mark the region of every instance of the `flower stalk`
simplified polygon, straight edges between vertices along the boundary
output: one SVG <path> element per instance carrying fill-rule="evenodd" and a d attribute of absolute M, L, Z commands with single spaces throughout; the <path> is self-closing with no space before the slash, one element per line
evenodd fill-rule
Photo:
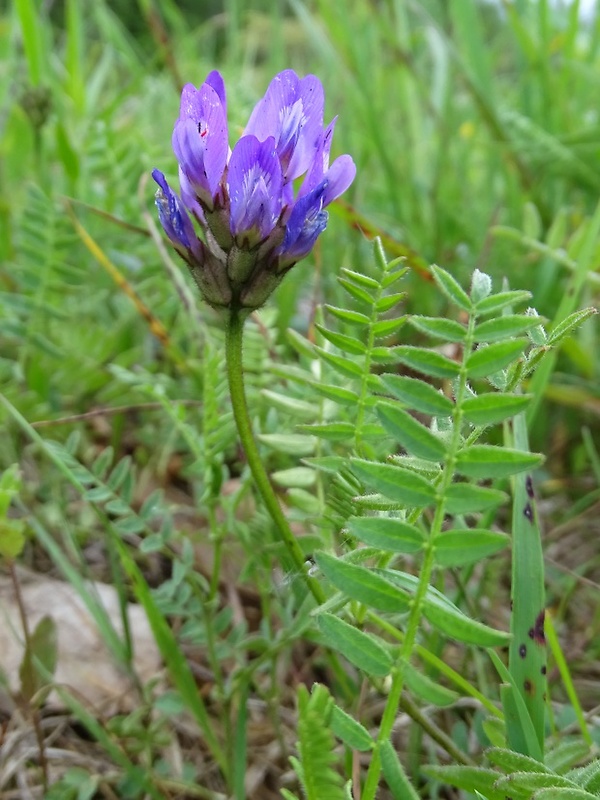
<path fill-rule="evenodd" d="M 243 370 L 243 331 L 245 320 L 248 315 L 247 311 L 230 309 L 226 328 L 226 362 L 229 388 L 234 417 L 240 440 L 245 453 L 249 467 L 266 508 L 275 524 L 280 540 L 284 545 L 297 571 L 302 577 L 308 589 L 318 604 L 324 603 L 326 599 L 323 589 L 316 579 L 309 574 L 304 555 L 281 507 L 261 458 L 252 428 L 246 397 Z"/>

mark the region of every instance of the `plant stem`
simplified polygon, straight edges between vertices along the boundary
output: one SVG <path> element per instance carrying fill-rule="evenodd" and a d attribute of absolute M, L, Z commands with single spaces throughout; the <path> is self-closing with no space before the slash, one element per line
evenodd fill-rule
<path fill-rule="evenodd" d="M 411 604 L 407 627 L 396 665 L 391 675 L 392 682 L 384 710 L 376 743 L 367 774 L 361 800 L 375 800 L 381 769 L 380 747 L 389 740 L 398 711 L 404 686 L 404 666 L 409 662 L 416 644 L 416 640 L 424 603 L 435 563 L 433 542 L 436 536 L 441 532 L 445 516 L 446 492 L 453 480 L 457 454 L 461 446 L 461 432 L 463 420 L 462 404 L 465 396 L 467 381 L 466 361 L 473 345 L 475 318 L 470 316 L 464 345 L 462 366 L 457 381 L 452 437 L 449 444 L 441 480 L 438 487 L 436 507 L 427 542 L 424 548 L 424 560 L 420 571 L 418 584 Z"/>
<path fill-rule="evenodd" d="M 280 538 L 293 562 L 296 569 L 305 581 L 307 587 L 318 604 L 324 603 L 326 599 L 324 591 L 318 582 L 309 574 L 302 551 L 283 512 L 262 461 L 253 432 L 247 404 L 244 383 L 242 356 L 243 342 L 243 329 L 247 312 L 231 308 L 226 327 L 226 358 L 229 387 L 234 417 L 241 443 L 258 490 L 269 513 L 276 526 Z"/>

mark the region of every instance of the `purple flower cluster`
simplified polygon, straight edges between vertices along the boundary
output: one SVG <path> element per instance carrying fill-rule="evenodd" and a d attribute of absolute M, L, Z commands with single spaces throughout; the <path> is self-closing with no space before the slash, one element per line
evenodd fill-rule
<path fill-rule="evenodd" d="M 180 196 L 173 192 L 162 173 L 155 169 L 152 174 L 159 187 L 155 195 L 160 221 L 173 246 L 186 261 L 206 301 L 215 307 L 256 309 L 262 305 L 293 264 L 308 255 L 327 223 L 325 207 L 348 188 L 355 176 L 355 166 L 349 154 L 340 156 L 329 166 L 329 156 L 335 120 L 324 128 L 324 92 L 320 80 L 311 74 L 301 79 L 290 69 L 275 76 L 265 94 L 253 110 L 245 130 L 231 151 L 229 147 L 225 87 L 220 73 L 212 71 L 199 89 L 188 83 L 182 91 L 179 117 L 175 124 L 172 143 L 179 165 Z M 294 181 L 304 176 L 296 193 Z M 199 238 L 192 218 L 203 232 Z"/>

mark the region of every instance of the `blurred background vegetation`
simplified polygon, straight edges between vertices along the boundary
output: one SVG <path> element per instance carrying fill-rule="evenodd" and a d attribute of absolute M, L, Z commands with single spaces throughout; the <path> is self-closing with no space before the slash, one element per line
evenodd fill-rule
<path fill-rule="evenodd" d="M 312 338 L 317 303 L 344 304 L 345 298 L 336 280 L 341 267 L 371 270 L 371 238 L 381 235 L 388 256 L 404 256 L 410 269 L 405 285 L 407 313 L 445 314 L 446 304 L 429 277 L 428 264 L 439 263 L 464 284 L 475 267 L 491 274 L 495 284 L 532 290 L 535 309 L 552 323 L 574 308 L 598 304 L 600 249 L 600 102 L 600 11 L 579 2 L 451 0 L 182 0 L 94 1 L 17 0 L 0 3 L 0 384 L 3 395 L 42 436 L 65 443 L 89 464 L 110 445 L 115 462 L 127 456 L 138 470 L 137 501 L 140 505 L 156 486 L 183 493 L 192 506 L 242 471 L 221 371 L 221 332 L 211 309 L 198 305 L 196 322 L 181 301 L 173 271 L 189 282 L 183 268 L 158 251 L 151 169 L 156 166 L 176 180 L 176 165 L 170 141 L 183 83 L 201 84 L 209 71 L 218 68 L 226 80 L 231 138 L 235 139 L 272 76 L 286 67 L 319 75 L 325 87 L 327 119 L 339 115 L 332 154 L 351 153 L 359 170 L 352 188 L 331 210 L 329 227 L 312 256 L 288 276 L 249 334 L 247 350 L 250 391 L 262 432 L 293 431 L 293 421 L 261 391 L 283 381 L 281 366 L 298 357 L 285 333 L 289 326 Z M 575 333 L 531 389 L 541 401 L 532 420 L 532 449 L 547 453 L 541 484 L 553 602 L 562 609 L 582 576 L 597 581 L 600 486 L 600 405 L 598 324 L 591 319 Z M 94 561 L 97 520 L 72 500 L 54 466 L 40 460 L 20 428 L 5 418 L 0 439 L 0 469 L 18 461 L 25 473 L 24 501 L 36 521 L 59 540 L 81 544 L 90 573 L 109 580 L 114 564 Z M 588 667 L 599 656 L 597 583 L 590 583 L 568 613 L 574 667 L 586 704 L 600 703 L 597 678 Z M 297 454 L 276 452 L 267 455 L 272 470 L 297 464 Z M 32 545 L 24 553 L 29 566 L 47 567 L 40 548 Z M 494 605 L 497 572 L 479 590 Z M 197 450 L 181 432 L 200 431 Z M 145 564 L 151 583 L 163 580 Z"/>

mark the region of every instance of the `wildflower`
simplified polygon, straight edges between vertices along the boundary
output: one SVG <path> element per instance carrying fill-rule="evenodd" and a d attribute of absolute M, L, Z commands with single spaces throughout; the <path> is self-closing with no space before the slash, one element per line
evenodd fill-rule
<path fill-rule="evenodd" d="M 160 222 L 171 243 L 187 263 L 206 301 L 214 307 L 252 310 L 261 306 L 293 265 L 309 254 L 328 221 L 327 206 L 348 188 L 355 176 L 355 167 L 350 155 L 341 155 L 329 166 L 329 156 L 335 120 L 325 128 L 323 122 L 324 94 L 320 79 L 310 75 L 300 79 L 293 70 L 285 70 L 276 76 L 253 111 L 244 132 L 231 151 L 229 147 L 225 88 L 221 75 L 213 70 L 199 89 L 188 83 L 182 91 L 179 116 L 174 127 L 172 145 L 179 164 L 180 196 L 173 191 L 159 169 L 152 172 L 158 187 L 156 198 Z M 304 176 L 296 194 L 294 182 Z"/>

